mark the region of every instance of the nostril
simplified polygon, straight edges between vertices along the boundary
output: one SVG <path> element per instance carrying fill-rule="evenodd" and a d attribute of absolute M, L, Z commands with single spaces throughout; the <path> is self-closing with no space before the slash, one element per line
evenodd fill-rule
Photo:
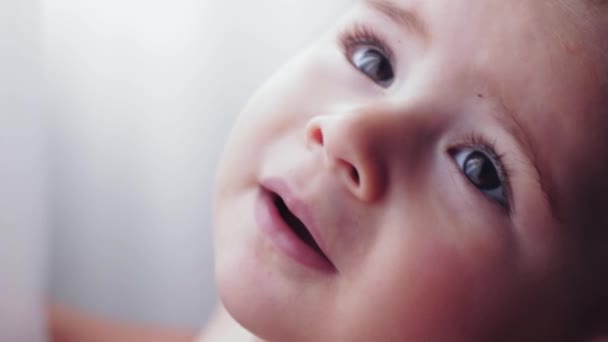
<path fill-rule="evenodd" d="M 350 165 L 350 176 L 355 185 L 359 186 L 360 179 L 359 174 L 357 170 L 354 166 Z"/>
<path fill-rule="evenodd" d="M 342 159 L 338 159 L 338 167 L 342 170 L 340 170 L 345 179 L 350 185 L 354 185 L 355 187 L 359 187 L 360 183 L 360 175 L 356 167 L 352 164 Z"/>
<path fill-rule="evenodd" d="M 311 135 L 312 140 L 320 145 L 322 145 L 324 144 L 324 140 L 323 133 L 320 127 L 318 126 L 312 130 Z"/>

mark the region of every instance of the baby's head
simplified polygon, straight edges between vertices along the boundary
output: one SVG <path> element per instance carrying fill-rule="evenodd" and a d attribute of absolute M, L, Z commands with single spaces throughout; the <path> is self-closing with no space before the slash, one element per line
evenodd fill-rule
<path fill-rule="evenodd" d="M 608 100 L 608 6 L 594 0 L 365 0 L 358 2 L 337 27 L 279 71 L 251 100 L 236 125 L 219 170 L 214 212 L 217 278 L 222 300 L 235 319 L 258 336 L 271 341 L 537 341 L 580 340 L 601 334 L 608 325 L 607 279 L 608 203 Z"/>

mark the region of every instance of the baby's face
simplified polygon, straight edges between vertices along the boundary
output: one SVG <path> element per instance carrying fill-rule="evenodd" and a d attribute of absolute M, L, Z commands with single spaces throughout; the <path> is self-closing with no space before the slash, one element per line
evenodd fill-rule
<path fill-rule="evenodd" d="M 270 341 L 475 341 L 572 340 L 586 286 L 584 222 L 593 222 L 583 208 L 590 185 L 602 187 L 597 167 L 602 153 L 601 84 L 599 19 L 582 2 L 519 0 L 360 1 L 335 29 L 279 71 L 253 97 L 236 124 L 219 170 L 215 204 L 216 267 L 220 292 L 227 310 L 248 329 Z"/>

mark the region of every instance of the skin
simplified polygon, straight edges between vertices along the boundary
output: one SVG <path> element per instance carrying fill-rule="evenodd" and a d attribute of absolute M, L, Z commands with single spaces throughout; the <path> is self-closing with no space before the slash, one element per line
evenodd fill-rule
<path fill-rule="evenodd" d="M 603 81 L 602 34 L 603 20 L 584 3 L 522 0 L 394 0 L 393 5 L 417 14 L 422 22 L 423 34 L 407 29 L 365 3 L 358 3 L 338 26 L 280 70 L 253 96 L 236 123 L 218 172 L 214 211 L 216 274 L 223 303 L 233 318 L 258 337 L 267 341 L 576 341 L 602 337 L 605 278 L 603 268 L 606 219 L 595 204 L 604 190 L 606 152 Z M 255 203 L 262 183 L 269 178 L 281 178 L 298 198 L 309 206 L 336 272 L 319 272 L 290 259 L 263 234 L 254 216 Z M 486 196 L 467 179 L 453 155 L 469 144 L 467 136 L 479 135 L 490 141 L 508 171 L 508 209 Z M 385 88 L 351 65 L 348 54 L 338 42 L 340 34 L 355 22 L 362 23 L 382 36 L 393 52 L 394 82 Z"/>

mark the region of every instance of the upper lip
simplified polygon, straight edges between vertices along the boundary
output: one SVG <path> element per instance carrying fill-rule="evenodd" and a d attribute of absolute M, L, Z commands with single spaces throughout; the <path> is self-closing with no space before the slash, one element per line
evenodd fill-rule
<path fill-rule="evenodd" d="M 330 259 L 327 248 L 320 234 L 320 231 L 311 209 L 309 205 L 294 195 L 286 182 L 278 178 L 270 178 L 263 181 L 261 185 L 268 190 L 279 196 L 283 200 L 289 211 L 301 221 L 305 226 L 319 247 L 321 251 L 334 268 L 336 267 L 331 259 Z"/>

